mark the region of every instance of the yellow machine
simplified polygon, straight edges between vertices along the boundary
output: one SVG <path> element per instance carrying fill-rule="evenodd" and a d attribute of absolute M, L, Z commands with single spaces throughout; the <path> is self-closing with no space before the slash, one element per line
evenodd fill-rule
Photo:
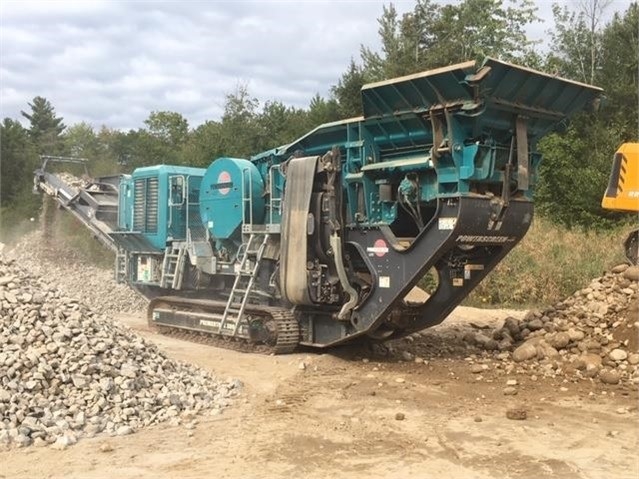
<path fill-rule="evenodd" d="M 612 170 L 608 186 L 602 201 L 602 208 L 610 210 L 628 212 L 639 214 L 639 143 L 624 143 L 615 153 Z M 625 254 L 632 264 L 638 264 L 639 248 L 639 229 L 634 229 L 624 242 Z"/>

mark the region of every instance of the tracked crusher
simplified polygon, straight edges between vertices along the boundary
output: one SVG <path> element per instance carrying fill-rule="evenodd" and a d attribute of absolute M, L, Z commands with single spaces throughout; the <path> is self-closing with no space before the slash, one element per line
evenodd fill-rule
<path fill-rule="evenodd" d="M 148 321 L 154 327 L 223 346 L 280 353 L 292 351 L 296 346 L 329 347 L 363 338 L 390 340 L 440 323 L 523 237 L 532 221 L 534 187 L 541 158 L 535 147 L 542 136 L 578 112 L 597 106 L 602 90 L 492 59 L 479 63 L 472 61 L 364 86 L 361 91 L 364 116 L 320 126 L 291 143 L 245 159 L 225 157 L 215 159 L 207 169 L 162 165 L 138 168 L 132 174 L 95 180 L 75 191 L 44 166 L 35 173 L 35 188 L 48 194 L 90 228 L 93 234 L 116 252 L 115 276 L 149 298 Z M 428 272 L 436 287 L 418 301 L 408 299 Z"/>

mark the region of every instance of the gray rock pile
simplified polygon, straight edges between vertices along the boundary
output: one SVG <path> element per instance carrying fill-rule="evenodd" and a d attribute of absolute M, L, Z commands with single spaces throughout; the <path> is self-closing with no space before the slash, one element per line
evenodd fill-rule
<path fill-rule="evenodd" d="M 98 267 L 82 259 L 79 253 L 59 242 L 50 245 L 44 244 L 41 232 L 35 232 L 25 236 L 12 248 L 8 256 L 14 258 L 30 272 L 39 276 L 55 280 L 57 288 L 67 295 L 80 299 L 83 303 L 89 306 L 96 312 L 105 314 L 142 311 L 146 309 L 146 301 L 126 285 L 115 282 L 113 269 L 106 269 Z"/>
<path fill-rule="evenodd" d="M 236 381 L 221 382 L 197 367 L 170 360 L 154 346 L 129 330 L 110 321 L 40 277 L 28 272 L 16 261 L 8 259 L 0 254 L 0 444 L 12 446 L 47 445 L 62 448 L 74 443 L 81 437 L 99 434 L 124 435 L 146 426 L 169 420 L 173 422 L 187 421 L 200 411 L 216 414 L 229 405 L 241 385 Z"/>
<path fill-rule="evenodd" d="M 403 356 L 427 357 L 438 356 L 472 356 L 473 362 L 503 363 L 501 368 L 524 371 L 534 375 L 580 379 L 594 379 L 606 384 L 630 383 L 639 385 L 639 325 L 638 292 L 639 267 L 619 265 L 603 276 L 592 280 L 590 284 L 559 303 L 542 310 L 531 311 L 521 320 L 509 316 L 498 328 L 477 328 L 455 329 L 441 332 L 426 330 L 405 340 L 403 345 L 397 346 Z"/>

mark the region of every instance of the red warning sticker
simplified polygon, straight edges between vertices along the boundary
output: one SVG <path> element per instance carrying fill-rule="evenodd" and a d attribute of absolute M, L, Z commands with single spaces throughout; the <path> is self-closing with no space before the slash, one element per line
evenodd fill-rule
<path fill-rule="evenodd" d="M 378 257 L 382 257 L 388 253 L 389 249 L 387 243 L 382 239 L 377 239 L 372 247 L 367 247 L 367 251 L 372 257 L 372 253 Z"/>
<path fill-rule="evenodd" d="M 219 175 L 217 180 L 218 184 L 217 186 L 219 190 L 220 194 L 224 195 L 228 194 L 231 188 L 232 183 L 231 182 L 231 178 L 230 174 L 226 171 L 222 171 Z"/>

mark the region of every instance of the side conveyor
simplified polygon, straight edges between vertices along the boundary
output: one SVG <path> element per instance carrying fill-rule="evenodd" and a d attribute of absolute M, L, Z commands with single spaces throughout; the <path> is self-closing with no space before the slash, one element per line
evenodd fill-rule
<path fill-rule="evenodd" d="M 50 163 L 70 163 L 83 165 L 86 173 L 86 160 L 74 158 L 42 156 L 42 166 L 34 172 L 34 193 L 43 192 L 55 200 L 58 205 L 71 213 L 90 230 L 95 237 L 108 248 L 116 252 L 117 246 L 109 234 L 116 230 L 118 217 L 119 175 L 104 177 L 91 180 L 81 180 L 67 174 L 58 174 L 46 170 Z"/>

